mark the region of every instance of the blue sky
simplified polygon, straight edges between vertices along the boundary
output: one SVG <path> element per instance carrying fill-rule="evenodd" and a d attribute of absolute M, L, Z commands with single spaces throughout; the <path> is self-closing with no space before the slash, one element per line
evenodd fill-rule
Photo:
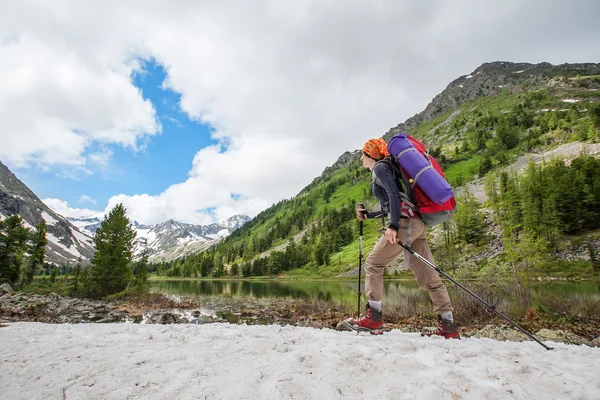
<path fill-rule="evenodd" d="M 179 107 L 180 95 L 162 86 L 166 73 L 163 67 L 154 61 L 147 61 L 143 64 L 143 72 L 134 74 L 132 81 L 135 86 L 141 90 L 144 98 L 151 100 L 163 130 L 161 134 L 147 137 L 140 142 L 138 150 L 110 144 L 94 144 L 86 150 L 89 154 L 102 150 L 108 150 L 112 153 L 109 164 L 106 168 L 91 166 L 92 175 L 79 171 L 71 171 L 77 180 L 63 173 L 68 167 L 58 170 L 54 168 L 46 172 L 39 168 L 15 168 L 13 172 L 41 198 L 58 198 L 69 203 L 72 207 L 87 208 L 102 210 L 110 197 L 119 193 L 130 195 L 145 193 L 151 195 L 158 195 L 174 183 L 186 181 L 191 167 L 193 158 L 197 151 L 206 146 L 218 143 L 210 138 L 212 127 L 190 119 Z M 96 203 L 78 201 L 82 195 L 90 196 Z"/>

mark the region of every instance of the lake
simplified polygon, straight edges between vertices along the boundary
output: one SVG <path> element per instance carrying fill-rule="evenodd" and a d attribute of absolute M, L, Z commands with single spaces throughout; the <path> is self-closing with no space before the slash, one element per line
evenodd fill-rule
<path fill-rule="evenodd" d="M 151 291 L 157 293 L 165 293 L 174 295 L 191 296 L 199 295 L 265 298 L 273 298 L 319 299 L 328 301 L 339 302 L 352 306 L 356 304 L 357 294 L 357 282 L 348 280 L 340 281 L 330 281 L 292 280 L 288 281 L 272 280 L 257 281 L 253 280 L 195 280 L 171 280 L 151 281 Z M 583 299 L 587 298 L 600 300 L 600 282 L 567 282 L 563 281 L 541 282 L 532 282 L 531 296 L 534 302 L 542 296 L 547 295 L 553 295 L 573 299 Z M 385 280 L 384 285 L 384 294 L 383 301 L 388 307 L 395 304 L 420 303 L 426 306 L 431 304 L 428 293 L 418 287 L 414 280 Z M 446 285 L 450 291 L 459 290 L 452 282 L 445 281 Z M 475 284 L 460 282 L 468 288 L 476 288 Z M 361 290 L 364 294 L 364 282 Z M 517 299 L 508 299 L 509 302 Z M 477 290 L 471 289 L 477 294 Z"/>

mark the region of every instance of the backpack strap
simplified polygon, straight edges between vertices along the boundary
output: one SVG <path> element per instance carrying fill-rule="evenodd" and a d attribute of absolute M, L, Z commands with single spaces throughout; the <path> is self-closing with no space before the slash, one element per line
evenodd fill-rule
<path fill-rule="evenodd" d="M 405 243 L 407 246 L 411 246 L 412 242 L 412 219 L 416 217 L 421 218 L 418 214 L 419 208 L 413 200 L 414 197 L 412 188 L 406 176 L 399 165 L 395 165 L 394 161 L 389 158 L 384 159 L 377 162 L 384 162 L 390 165 L 395 179 L 397 183 L 402 183 L 405 189 L 399 187 L 399 192 L 402 200 L 400 206 L 400 216 L 408 219 L 407 232 Z M 406 249 L 404 252 L 404 267 L 407 271 L 410 267 L 410 260 L 411 254 Z M 373 183 L 381 187 L 383 187 L 381 180 L 373 172 Z M 404 151 L 418 150 L 414 148 L 409 148 Z M 401 178 L 397 178 L 399 174 Z"/>
<path fill-rule="evenodd" d="M 407 181 L 405 175 L 399 165 L 394 165 L 394 161 L 389 158 L 384 159 L 377 162 L 384 162 L 391 166 L 395 180 L 399 187 L 398 187 L 401 199 L 400 210 L 400 216 L 408 218 L 417 218 L 421 217 L 418 215 L 419 209 L 414 198 L 411 185 Z M 372 176 L 374 184 L 383 187 L 381 180 L 373 172 Z M 400 173 L 400 179 L 398 176 Z"/>
<path fill-rule="evenodd" d="M 430 165 L 427 166 L 418 171 L 418 172 L 413 179 L 413 181 L 411 185 L 414 189 L 414 187 L 416 184 L 418 179 L 423 172 L 429 169 L 433 169 L 433 166 L 430 161 Z"/>

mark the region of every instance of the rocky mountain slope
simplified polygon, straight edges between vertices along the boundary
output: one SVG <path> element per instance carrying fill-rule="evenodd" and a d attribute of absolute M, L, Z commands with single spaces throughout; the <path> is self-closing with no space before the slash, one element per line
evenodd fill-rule
<path fill-rule="evenodd" d="M 496 62 L 483 64 L 468 75 L 459 77 L 453 81 L 429 103 L 425 110 L 390 129 L 383 137 L 387 140 L 397 133 L 414 128 L 423 122 L 430 121 L 446 112 L 454 109 L 469 101 L 488 96 L 496 96 L 504 90 L 514 94 L 549 82 L 554 78 L 566 76 L 585 75 L 600 75 L 600 64 L 593 63 L 565 64 L 556 66 L 549 63 L 532 64 L 528 63 Z"/>
<path fill-rule="evenodd" d="M 92 237 L 73 225 L 63 217 L 57 214 L 48 207 L 4 165 L 0 161 L 0 218 L 5 218 L 18 213 L 29 228 L 35 227 L 43 218 L 48 224 L 46 261 L 53 264 L 74 263 L 81 257 L 83 263 L 88 263 L 94 252 Z"/>

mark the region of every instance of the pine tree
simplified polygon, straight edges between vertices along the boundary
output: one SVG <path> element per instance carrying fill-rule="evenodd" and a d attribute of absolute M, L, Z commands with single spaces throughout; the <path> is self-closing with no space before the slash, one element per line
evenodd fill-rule
<path fill-rule="evenodd" d="M 73 278 L 70 285 L 69 290 L 69 294 L 72 296 L 76 295 L 79 289 L 79 285 L 82 269 L 82 265 L 81 258 L 80 256 L 76 265 L 76 266 L 72 272 L 73 274 Z"/>
<path fill-rule="evenodd" d="M 23 281 L 23 285 L 31 283 L 35 274 L 44 264 L 47 241 L 46 235 L 47 231 L 46 221 L 43 218 L 40 223 L 36 227 L 35 231 L 31 232 L 30 238 L 31 242 L 29 249 L 30 256 L 29 257 Z"/>
<path fill-rule="evenodd" d="M 479 210 L 480 206 L 479 202 L 467 191 L 463 197 L 458 200 L 459 206 L 454 219 L 457 227 L 459 239 L 467 243 L 474 243 L 478 246 L 480 241 L 485 237 L 485 215 Z"/>
<path fill-rule="evenodd" d="M 29 236 L 29 229 L 24 227 L 23 228 L 21 216 L 15 214 L 0 222 L 0 283 L 6 282 L 13 284 L 19 279 L 27 243 Z"/>
<path fill-rule="evenodd" d="M 135 270 L 135 285 L 138 291 L 145 292 L 149 289 L 149 285 L 147 281 L 148 277 L 148 272 L 149 256 L 147 247 L 146 246 L 142 252 L 141 259 L 136 263 Z"/>
<path fill-rule="evenodd" d="M 598 129 L 600 129 L 600 104 L 591 104 L 589 108 L 588 107 L 588 112 L 592 121 L 593 126 L 594 126 Z"/>
<path fill-rule="evenodd" d="M 101 296 L 117 293 L 124 290 L 130 282 L 132 275 L 130 267 L 132 256 L 133 241 L 136 235 L 126 214 L 126 210 L 122 204 L 118 204 L 101 223 L 101 227 L 97 231 L 94 239 L 96 251 L 91 261 L 90 278 L 91 289 L 94 294 Z"/>

